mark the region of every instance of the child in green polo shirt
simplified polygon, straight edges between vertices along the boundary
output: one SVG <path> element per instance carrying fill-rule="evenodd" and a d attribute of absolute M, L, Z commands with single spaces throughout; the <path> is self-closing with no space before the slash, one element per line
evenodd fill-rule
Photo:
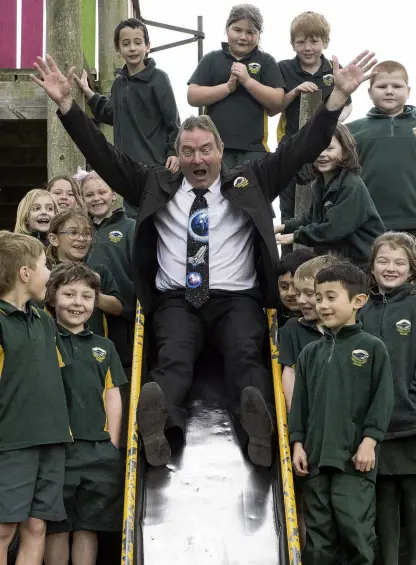
<path fill-rule="evenodd" d="M 309 343 L 318 339 L 323 336 L 322 324 L 316 311 L 315 280 L 317 273 L 324 268 L 339 264 L 339 259 L 334 255 L 329 254 L 312 258 L 298 267 L 293 278 L 293 283 L 296 293 L 297 304 L 302 316 L 292 316 L 286 323 L 279 334 L 279 361 L 283 368 L 282 381 L 287 408 L 290 411 L 295 379 L 295 370 L 298 358 L 304 347 Z"/>
<path fill-rule="evenodd" d="M 74 443 L 67 446 L 66 455 L 64 497 L 67 519 L 60 523 L 49 524 L 45 553 L 45 565 L 59 565 L 69 562 L 69 533 L 73 532 L 71 559 L 72 565 L 95 565 L 97 552 L 97 532 L 121 531 L 123 502 L 123 460 L 118 449 L 122 415 L 122 408 L 119 387 L 127 382 L 118 355 L 111 341 L 95 334 L 88 328 L 87 323 L 99 299 L 100 283 L 94 271 L 82 262 L 70 263 L 66 262 L 59 265 L 52 270 L 47 289 L 47 301 L 54 306 L 58 330 L 72 364 L 62 371 Z"/>
<path fill-rule="evenodd" d="M 324 50 L 328 47 L 330 39 L 330 25 L 324 16 L 311 11 L 307 11 L 300 14 L 293 19 L 290 29 L 290 40 L 292 47 L 296 54 L 295 58 L 279 61 L 278 65 L 285 84 L 285 96 L 283 104 L 283 110 L 280 117 L 277 132 L 277 138 L 279 143 L 299 132 L 300 98 L 302 93 L 311 93 L 321 89 L 323 98 L 331 94 L 334 84 L 332 62 L 323 55 Z M 279 196 L 282 224 L 286 220 L 294 217 L 296 180 L 294 179 Z M 352 108 L 351 98 L 347 98 L 347 104 L 338 120 L 342 122 L 350 115 Z M 308 170 L 302 169 L 303 176 L 308 177 Z"/>
<path fill-rule="evenodd" d="M 364 181 L 387 230 L 406 231 L 416 236 L 416 107 L 407 103 L 410 94 L 409 77 L 406 69 L 401 63 L 394 61 L 384 61 L 376 65 L 372 70 L 368 92 L 374 106 L 370 109 L 365 117 L 349 123 L 348 126 L 355 139 Z"/>
<path fill-rule="evenodd" d="M 114 317 L 109 317 L 109 333 L 125 368 L 131 367 L 132 363 L 133 340 L 136 303 L 136 297 L 133 284 L 133 248 L 136 223 L 133 219 L 127 217 L 122 207 L 114 210 L 116 195 L 97 173 L 91 172 L 85 175 L 81 182 L 81 192 L 88 211 L 93 220 L 94 232 L 94 242 L 88 254 L 86 261 L 91 266 L 102 264 L 110 270 L 118 287 L 123 303 L 123 310 L 120 316 Z"/>
<path fill-rule="evenodd" d="M 377 470 L 376 464 L 378 444 L 383 441 L 393 409 L 393 382 L 388 353 L 381 340 L 363 331 L 360 323 L 356 323 L 356 313 L 366 302 L 366 277 L 362 271 L 347 261 L 321 270 L 315 280 L 316 310 L 324 325 L 324 338 L 308 344 L 300 354 L 296 368 L 296 375 L 289 421 L 290 442 L 293 446 L 293 464 L 296 474 L 305 479 L 303 484 L 304 514 L 307 536 L 302 558 L 303 565 L 318 565 L 338 562 L 340 546 L 344 548 L 350 562 L 362 565 L 373 565 L 374 556 L 375 482 Z"/>
<path fill-rule="evenodd" d="M 284 82 L 280 71 L 273 57 L 259 48 L 260 36 L 263 30 L 263 18 L 258 8 L 250 4 L 239 4 L 232 8 L 226 23 L 227 42 L 222 44 L 222 50 L 213 51 L 204 56 L 188 82 L 188 101 L 191 106 L 204 106 L 217 127 L 224 145 L 223 161 L 229 169 L 262 157 L 268 149 L 268 116 L 273 116 L 281 111 L 284 94 Z"/>
<path fill-rule="evenodd" d="M 416 520 L 416 368 L 416 242 L 415 238 L 405 232 L 386 232 L 375 241 L 369 264 L 370 299 L 360 312 L 359 318 L 363 325 L 364 330 L 382 339 L 387 348 L 394 371 L 394 410 L 384 441 L 380 448 L 377 482 L 376 515 L 376 531 L 379 542 L 381 565 L 398 565 L 401 542 L 405 537 L 407 549 L 406 559 L 408 563 L 416 563 L 416 541 L 413 531 Z M 405 535 L 401 535 L 402 515 L 406 524 Z"/>
<path fill-rule="evenodd" d="M 64 365 L 66 357 L 59 334 L 53 321 L 46 313 L 32 306 L 32 302 L 43 302 L 45 295 L 45 286 L 49 276 L 43 244 L 31 236 L 0 231 L 0 482 L 0 563 L 6 564 L 8 547 L 19 523 L 20 544 L 17 562 L 22 565 L 42 565 L 46 527 L 45 520 L 53 522 L 65 519 L 65 510 L 62 497 L 65 463 L 65 444 L 71 441 L 67 406 L 60 368 Z"/>

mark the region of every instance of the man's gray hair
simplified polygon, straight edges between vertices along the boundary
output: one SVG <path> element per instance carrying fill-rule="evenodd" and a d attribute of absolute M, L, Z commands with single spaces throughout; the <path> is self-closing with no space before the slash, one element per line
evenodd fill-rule
<path fill-rule="evenodd" d="M 253 26 L 257 29 L 260 34 L 263 32 L 263 18 L 259 9 L 255 6 L 251 4 L 240 4 L 232 7 L 232 8 L 226 23 L 226 30 L 234 23 L 240 20 L 244 20 L 245 19 L 251 22 Z"/>
<path fill-rule="evenodd" d="M 191 131 L 195 129 L 200 129 L 208 132 L 213 134 L 217 148 L 220 150 L 222 149 L 222 141 L 220 135 L 216 126 L 212 120 L 208 115 L 200 115 L 198 116 L 191 116 L 186 119 L 181 125 L 177 136 L 175 142 L 175 150 L 177 155 L 179 155 L 180 141 L 181 136 L 184 131 Z"/>

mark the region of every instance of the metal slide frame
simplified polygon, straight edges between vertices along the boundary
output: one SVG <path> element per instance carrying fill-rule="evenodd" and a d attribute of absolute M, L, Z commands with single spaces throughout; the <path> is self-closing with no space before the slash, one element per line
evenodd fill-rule
<path fill-rule="evenodd" d="M 135 543 L 138 536 L 137 525 L 136 507 L 137 497 L 141 496 L 138 490 L 141 475 L 140 462 L 140 446 L 136 415 L 140 392 L 142 377 L 144 334 L 144 318 L 140 304 L 137 303 L 134 344 L 128 431 L 123 527 L 122 544 L 122 565 L 135 565 Z M 282 486 L 287 538 L 287 546 L 290 565 L 301 565 L 301 561 L 296 508 L 288 432 L 286 409 L 282 385 L 282 374 L 278 359 L 277 314 L 275 310 L 267 310 L 272 371 L 275 397 Z"/>

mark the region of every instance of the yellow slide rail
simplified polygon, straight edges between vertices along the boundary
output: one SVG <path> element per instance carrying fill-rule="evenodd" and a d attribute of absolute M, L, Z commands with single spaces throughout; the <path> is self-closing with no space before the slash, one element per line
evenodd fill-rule
<path fill-rule="evenodd" d="M 270 309 L 267 312 L 268 320 L 270 347 L 275 400 L 281 472 L 287 536 L 289 559 L 289 565 L 301 565 L 301 558 L 295 496 L 292 469 L 291 455 L 288 430 L 286 407 L 282 384 L 282 374 L 281 367 L 278 361 L 279 356 L 278 347 L 278 327 L 277 314 L 276 310 Z"/>
<path fill-rule="evenodd" d="M 141 386 L 143 358 L 144 328 L 144 318 L 140 304 L 137 302 L 135 327 L 130 397 L 128 430 L 125 486 L 124 507 L 122 541 L 122 565 L 133 565 L 135 536 L 136 489 L 137 477 L 139 466 L 139 438 L 136 415 Z"/>

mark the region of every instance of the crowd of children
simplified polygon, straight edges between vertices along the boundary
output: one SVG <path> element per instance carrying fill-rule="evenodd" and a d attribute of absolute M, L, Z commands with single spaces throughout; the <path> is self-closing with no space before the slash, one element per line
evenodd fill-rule
<path fill-rule="evenodd" d="M 409 563 L 416 563 L 416 541 L 411 529 L 416 517 L 416 349 L 412 344 L 416 323 L 416 109 L 406 104 L 409 93 L 408 74 L 401 64 L 389 60 L 374 67 L 368 92 L 374 105 L 365 118 L 337 127 L 331 143 L 312 165 L 293 179 L 281 198 L 281 224 L 274 229 L 278 246 L 306 245 L 282 257 L 277 274 L 280 299 L 278 308 L 280 360 L 289 421 L 300 521 L 307 528 L 302 540 L 304 565 L 332 565 L 341 554 L 354 565 L 373 564 L 376 532 L 381 565 L 398 565 L 401 519 L 406 524 Z M 19 565 L 63 564 L 94 565 L 97 555 L 97 531 L 121 531 L 124 429 L 129 392 L 136 300 L 133 278 L 135 218 L 137 210 L 125 202 L 125 209 L 116 207 L 117 194 L 93 171 L 81 171 L 76 175 L 61 175 L 50 180 L 44 189 L 30 190 L 18 206 L 14 233 L 0 231 L 0 565 L 6 565 L 8 547 L 18 526 L 20 532 Z M 290 38 L 296 57 L 278 62 L 258 47 L 264 20 L 255 5 L 243 4 L 233 7 L 226 23 L 227 42 L 203 58 L 189 80 L 188 101 L 193 106 L 204 107 L 215 123 L 224 144 L 223 164 L 229 169 L 266 155 L 267 117 L 281 113 L 278 131 L 279 143 L 284 143 L 299 130 L 300 94 L 321 90 L 324 97 L 332 91 L 334 83 L 332 63 L 322 54 L 329 44 L 330 28 L 324 16 L 305 11 L 291 23 Z M 179 171 L 174 142 L 181 125 L 169 77 L 149 58 L 150 42 L 146 26 L 136 18 L 121 21 L 114 34 L 115 47 L 126 63 L 113 85 L 110 98 L 93 91 L 85 73 L 75 78 L 97 120 L 114 126 L 116 148 L 140 162 Z M 294 218 L 294 185 L 314 176 L 312 207 L 300 218 Z M 348 97 L 339 121 L 345 120 L 351 111 L 351 101 Z"/>

